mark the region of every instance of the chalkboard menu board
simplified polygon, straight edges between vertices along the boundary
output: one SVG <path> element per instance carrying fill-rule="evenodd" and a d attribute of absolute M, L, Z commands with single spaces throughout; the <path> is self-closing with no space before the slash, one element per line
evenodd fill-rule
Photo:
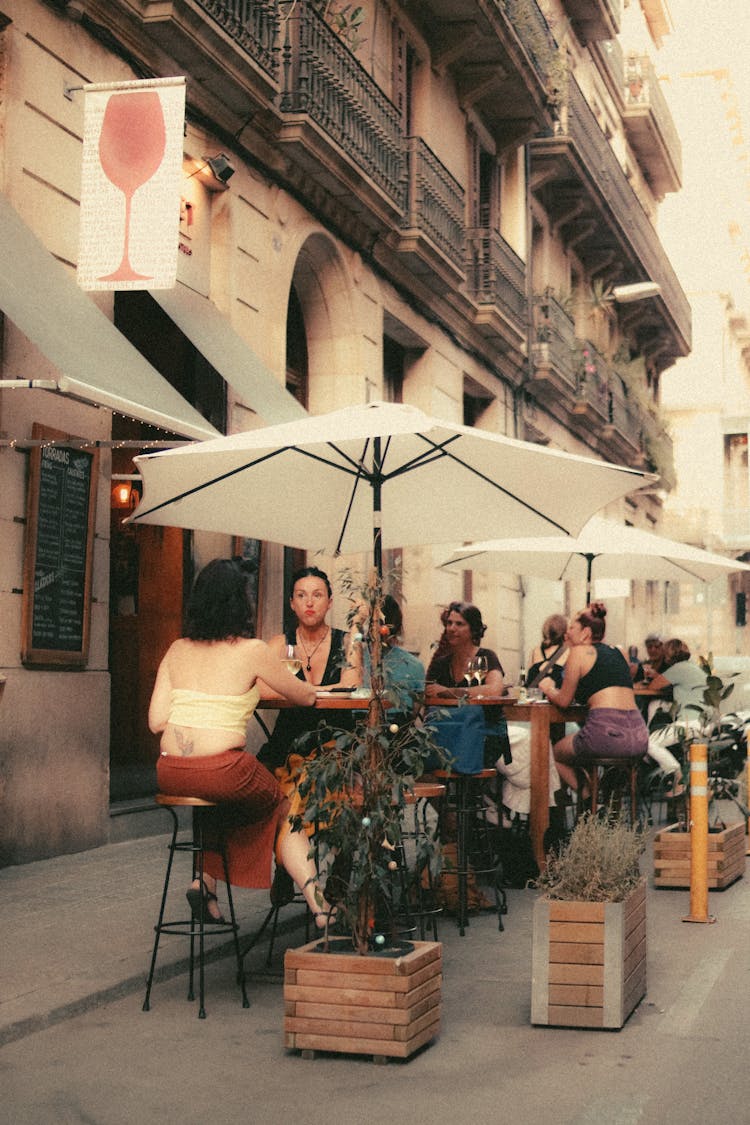
<path fill-rule="evenodd" d="M 30 463 L 22 627 L 22 660 L 24 664 L 74 668 L 84 666 L 88 656 L 95 501 L 99 450 L 79 449 L 63 443 L 71 436 L 34 424 L 32 437 L 51 441 L 32 450 Z"/>

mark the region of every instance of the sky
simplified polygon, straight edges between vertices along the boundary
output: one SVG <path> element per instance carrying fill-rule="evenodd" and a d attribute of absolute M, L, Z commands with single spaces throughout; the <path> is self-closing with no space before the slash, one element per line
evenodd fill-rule
<path fill-rule="evenodd" d="M 681 70 L 703 70 L 731 67 L 738 94 L 742 102 L 746 127 L 745 131 L 750 134 L 750 0 L 666 0 L 674 25 L 674 31 L 664 38 L 662 50 L 658 54 L 659 70 L 663 62 L 675 63 Z"/>

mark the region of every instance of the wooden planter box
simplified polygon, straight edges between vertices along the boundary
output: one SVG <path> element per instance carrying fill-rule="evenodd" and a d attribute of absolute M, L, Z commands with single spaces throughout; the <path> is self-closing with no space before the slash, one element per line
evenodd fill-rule
<path fill-rule="evenodd" d="M 719 831 L 708 831 L 708 889 L 723 889 L 744 875 L 746 858 L 745 822 L 739 822 Z M 690 884 L 691 866 L 691 833 L 680 830 L 679 825 L 675 824 L 658 831 L 654 837 L 654 886 L 659 887 L 688 888 Z"/>
<path fill-rule="evenodd" d="M 646 992 L 646 885 L 644 879 L 623 903 L 565 902 L 539 898 L 534 906 L 531 1024 L 599 1028 L 620 1028 Z"/>
<path fill-rule="evenodd" d="M 389 1057 L 407 1058 L 437 1035 L 440 1029 L 442 969 L 442 945 L 438 942 L 413 942 L 414 950 L 395 957 L 377 955 L 362 957 L 350 952 L 316 952 L 319 940 L 285 954 L 284 992 L 285 1012 L 285 1047 L 313 1053 L 317 1050 L 353 1054 L 370 1054 L 377 1060 Z"/>

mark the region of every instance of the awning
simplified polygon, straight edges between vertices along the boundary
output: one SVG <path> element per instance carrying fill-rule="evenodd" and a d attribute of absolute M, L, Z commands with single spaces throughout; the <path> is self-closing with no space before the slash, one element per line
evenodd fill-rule
<path fill-rule="evenodd" d="M 266 425 L 296 420 L 307 415 L 306 409 L 279 383 L 270 370 L 231 326 L 228 320 L 211 301 L 178 282 L 174 289 L 152 291 L 151 295 L 202 355 L 235 391 L 241 401 L 257 413 Z"/>
<path fill-rule="evenodd" d="M 58 390 L 178 434 L 197 439 L 216 437 L 219 433 L 145 359 L 114 326 L 20 218 L 5 196 L 0 192 L 0 309 L 59 371 Z"/>

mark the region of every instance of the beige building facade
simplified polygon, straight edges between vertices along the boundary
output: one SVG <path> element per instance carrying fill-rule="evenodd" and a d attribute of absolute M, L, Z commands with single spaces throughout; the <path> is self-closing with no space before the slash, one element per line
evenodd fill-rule
<path fill-rule="evenodd" d="M 659 473 L 665 489 L 673 484 L 671 441 L 657 407 L 662 374 L 691 349 L 691 310 L 657 231 L 660 202 L 681 187 L 680 143 L 650 59 L 668 26 L 661 0 L 417 0 L 367 0 L 355 9 L 335 1 L 173 0 L 0 0 L 0 235 L 17 257 L 0 268 L 3 320 L 0 396 L 0 518 L 3 528 L 0 668 L 7 677 L 0 748 L 4 808 L 0 863 L 14 863 L 102 844 L 152 793 L 155 744 L 144 723 L 157 661 L 180 627 L 184 596 L 197 569 L 211 558 L 246 548 L 229 537 L 121 524 L 139 491 L 131 459 L 138 451 L 378 399 L 413 403 L 433 415 Z M 185 75 L 187 98 L 177 284 L 171 291 L 74 292 L 78 247 L 84 84 Z M 88 645 L 80 667 L 27 660 L 24 612 L 34 463 L 52 431 L 58 448 L 96 452 Z M 402 564 L 407 645 L 428 659 L 442 604 L 465 595 L 481 605 L 491 645 L 514 678 L 547 613 L 578 608 L 584 590 L 508 575 L 455 574 L 435 569 L 453 543 L 446 527 L 446 547 L 397 551 L 389 562 Z M 612 641 L 639 642 L 652 623 L 664 593 L 654 584 L 632 583 L 609 603 Z M 279 630 L 293 553 L 277 544 L 262 544 L 259 585 L 261 634 Z M 645 528 L 659 528 L 664 494 L 653 488 L 612 507 L 609 517 Z M 659 286 L 658 296 L 622 304 L 615 296 L 647 281 Z M 344 566 L 364 569 L 367 559 L 319 560 L 334 577 Z M 222 154 L 234 172 L 215 176 L 206 159 Z M 337 595 L 332 623 L 343 624 L 347 604 Z"/>

